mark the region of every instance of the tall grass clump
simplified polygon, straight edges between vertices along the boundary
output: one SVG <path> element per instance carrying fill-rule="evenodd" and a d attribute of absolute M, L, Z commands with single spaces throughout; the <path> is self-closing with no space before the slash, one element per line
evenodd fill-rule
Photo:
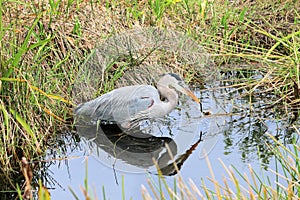
<path fill-rule="evenodd" d="M 20 158 L 25 157 L 32 163 L 43 156 L 51 138 L 53 138 L 70 116 L 69 109 L 72 105 L 69 99 L 70 89 L 72 77 L 76 66 L 76 52 L 65 48 L 69 43 L 62 38 L 58 30 L 51 30 L 51 20 L 55 17 L 57 17 L 57 13 L 52 10 L 47 10 L 40 5 L 32 2 L 22 2 L 0 1 L 0 55 L 1 65 L 0 72 L 1 76 L 0 81 L 0 115 L 1 127 L 0 156 L 1 170 L 0 174 L 1 184 L 0 191 L 15 189 L 17 182 L 22 187 L 22 175 L 20 175 L 20 171 L 22 163 Z M 40 163 L 35 163 L 37 168 Z"/>

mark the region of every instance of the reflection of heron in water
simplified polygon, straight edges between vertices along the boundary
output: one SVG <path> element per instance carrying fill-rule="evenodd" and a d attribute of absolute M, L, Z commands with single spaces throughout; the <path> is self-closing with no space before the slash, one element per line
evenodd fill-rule
<path fill-rule="evenodd" d="M 177 145 L 173 139 L 168 137 L 157 137 L 149 135 L 146 137 L 135 137 L 135 135 L 143 134 L 139 129 L 131 129 L 130 132 L 123 132 L 117 124 L 102 124 L 99 128 L 97 125 L 81 126 L 77 126 L 77 133 L 83 137 L 88 149 L 96 158 L 98 158 L 110 167 L 114 167 L 113 163 L 117 162 L 115 167 L 120 170 L 136 172 L 144 172 L 154 166 L 153 159 L 158 160 L 160 167 L 165 167 L 170 160 L 169 155 L 164 144 L 168 144 L 173 155 L 177 155 Z M 138 167 L 133 169 L 132 169 L 129 165 Z"/>
<path fill-rule="evenodd" d="M 137 85 L 122 87 L 114 90 L 86 103 L 81 104 L 76 108 L 75 113 L 78 116 L 82 117 L 88 121 L 98 120 L 105 121 L 114 122 L 121 125 L 124 128 L 130 128 L 137 124 L 140 121 L 147 119 L 159 119 L 171 112 L 178 103 L 178 94 L 176 91 L 180 92 L 189 96 L 196 102 L 200 103 L 200 108 L 202 112 L 202 106 L 200 101 L 191 91 L 188 87 L 178 75 L 171 73 L 163 75 L 157 83 L 157 89 L 150 85 Z M 161 97 L 167 100 L 162 102 Z"/>
<path fill-rule="evenodd" d="M 183 154 L 178 154 L 176 142 L 172 138 L 166 137 L 159 137 L 151 136 L 140 138 L 142 137 L 135 137 L 134 135 L 144 134 L 142 133 L 133 133 L 136 132 L 141 132 L 141 130 L 135 129 L 128 132 L 124 132 L 115 124 L 102 124 L 100 130 L 97 125 L 85 126 L 81 126 L 77 127 L 77 132 L 85 139 L 88 149 L 93 153 L 95 157 L 103 161 L 111 167 L 128 172 L 145 172 L 145 170 L 156 170 L 153 160 L 154 158 L 157 162 L 157 166 L 163 175 L 172 175 L 176 174 L 183 164 L 188 158 L 190 156 L 201 140 L 201 134 L 198 141 L 187 149 Z M 172 161 L 170 154 L 177 158 Z M 109 158 L 110 162 L 106 159 L 102 160 L 103 156 Z M 134 166 L 138 168 L 131 169 L 130 166 Z M 107 156 L 104 156 L 103 152 L 107 153 Z M 167 143 L 168 148 L 165 147 Z"/>

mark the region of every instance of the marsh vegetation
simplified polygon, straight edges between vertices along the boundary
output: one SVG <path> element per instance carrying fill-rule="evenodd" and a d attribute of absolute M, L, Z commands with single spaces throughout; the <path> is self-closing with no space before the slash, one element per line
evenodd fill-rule
<path fill-rule="evenodd" d="M 248 99 L 249 108 L 247 115 L 255 114 L 255 101 L 263 96 L 269 100 L 262 108 L 275 114 L 264 117 L 287 121 L 285 134 L 289 134 L 288 147 L 282 138 L 269 134 L 263 134 L 259 138 L 253 133 L 246 143 L 256 142 L 265 138 L 264 150 L 274 157 L 283 170 L 280 172 L 275 169 L 273 175 L 286 181 L 286 185 L 272 184 L 260 178 L 255 171 L 250 170 L 251 177 L 244 177 L 237 168 L 233 170 L 223 165 L 235 186 L 234 193 L 227 186 L 227 182 L 219 183 L 213 180 L 214 176 L 212 171 L 211 175 L 214 188 L 207 188 L 204 184 L 200 186 L 184 183 L 181 177 L 174 178 L 174 186 L 168 186 L 162 177 L 158 183 L 148 182 L 153 191 L 142 190 L 144 200 L 152 196 L 158 199 L 170 198 L 177 199 L 205 198 L 250 199 L 298 199 L 300 195 L 299 135 L 300 81 L 300 2 L 295 0 L 275 1 L 220 1 L 193 0 L 105 1 L 75 1 L 71 0 L 61 1 L 12 1 L 0 0 L 0 118 L 1 124 L 0 157 L 1 166 L 0 177 L 0 199 L 31 199 L 34 189 L 39 188 L 40 193 L 34 193 L 36 198 L 49 200 L 48 191 L 43 185 L 51 159 L 45 157 L 47 151 L 53 151 L 53 160 L 62 159 L 57 152 L 64 151 L 68 142 L 58 140 L 59 136 L 67 130 L 72 130 L 73 118 L 73 108 L 78 102 L 74 101 L 74 84 L 81 67 L 97 46 L 113 35 L 140 28 L 157 27 L 163 30 L 172 29 L 187 35 L 206 50 L 212 62 L 208 62 L 206 66 L 213 66 L 222 76 L 222 87 L 234 88 L 243 97 Z M 132 57 L 122 57 L 109 70 L 102 89 L 95 92 L 95 96 L 106 92 L 116 87 L 115 83 L 132 68 L 139 67 L 140 62 L 133 62 Z M 184 79 L 192 84 L 198 84 L 201 89 L 206 89 L 198 67 L 171 66 L 172 70 L 181 73 Z M 240 185 L 237 177 L 241 177 L 248 185 L 247 194 Z M 83 192 L 87 199 L 90 194 L 87 184 Z M 232 143 L 232 136 L 226 135 L 228 144 Z M 166 188 L 167 193 L 163 194 L 162 187 Z M 152 186 L 157 183 L 159 187 Z"/>

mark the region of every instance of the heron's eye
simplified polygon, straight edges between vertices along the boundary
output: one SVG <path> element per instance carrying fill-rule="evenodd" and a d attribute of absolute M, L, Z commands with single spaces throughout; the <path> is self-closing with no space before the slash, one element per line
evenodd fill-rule
<path fill-rule="evenodd" d="M 178 85 L 182 87 L 186 86 L 184 85 L 186 84 L 182 81 L 178 82 Z"/>
<path fill-rule="evenodd" d="M 171 89 L 175 89 L 175 87 L 171 84 L 170 84 L 167 86 Z"/>

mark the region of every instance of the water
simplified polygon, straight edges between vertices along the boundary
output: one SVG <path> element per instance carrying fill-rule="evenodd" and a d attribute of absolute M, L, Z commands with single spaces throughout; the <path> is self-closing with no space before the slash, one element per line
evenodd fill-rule
<path fill-rule="evenodd" d="M 210 189 L 214 185 L 206 178 L 211 176 L 207 163 L 206 154 L 210 162 L 216 179 L 219 183 L 223 183 L 223 177 L 229 177 L 221 162 L 228 166 L 233 165 L 243 174 L 249 175 L 249 164 L 263 180 L 268 176 L 271 182 L 275 184 L 275 175 L 267 169 L 275 169 L 275 160 L 272 152 L 266 145 L 275 145 L 273 141 L 267 134 L 271 134 L 286 145 L 289 145 L 291 137 L 296 130 L 290 128 L 288 120 L 279 120 L 280 108 L 272 105 L 272 98 L 277 98 L 269 94 L 268 98 L 258 95 L 254 96 L 244 95 L 246 91 L 221 86 L 227 85 L 222 82 L 218 82 L 208 86 L 206 90 L 194 90 L 197 96 L 201 97 L 205 114 L 201 113 L 197 104 L 184 97 L 180 99 L 179 107 L 166 118 L 165 123 L 153 123 L 147 133 L 153 133 L 153 138 L 138 139 L 125 136 L 126 140 L 120 140 L 116 137 L 109 137 L 103 133 L 103 126 L 101 131 L 97 131 L 97 127 L 84 127 L 75 129 L 80 139 L 76 141 L 73 134 L 64 135 L 61 140 L 66 144 L 58 157 L 64 157 L 64 161 L 55 161 L 49 168 L 51 179 L 45 187 L 53 188 L 50 190 L 52 199 L 73 199 L 70 188 L 83 200 L 83 195 L 79 187 L 84 187 L 84 181 L 86 177 L 91 191 L 95 192 L 101 200 L 104 189 L 106 198 L 113 199 L 122 199 L 122 184 L 124 188 L 126 198 L 141 199 L 141 184 L 151 191 L 146 179 L 157 181 L 156 168 L 151 160 L 154 156 L 159 162 L 160 167 L 165 169 L 164 174 L 174 174 L 171 159 L 164 145 L 166 142 L 172 151 L 174 158 L 181 165 L 180 174 L 187 183 L 191 179 L 200 187 L 202 178 Z M 172 186 L 174 177 L 179 175 L 166 176 L 167 182 Z M 114 133 L 120 133 L 120 130 L 107 129 Z M 229 185 L 234 188 L 232 181 Z M 50 153 L 49 158 L 54 154 Z M 217 85 L 218 89 L 213 88 Z"/>

